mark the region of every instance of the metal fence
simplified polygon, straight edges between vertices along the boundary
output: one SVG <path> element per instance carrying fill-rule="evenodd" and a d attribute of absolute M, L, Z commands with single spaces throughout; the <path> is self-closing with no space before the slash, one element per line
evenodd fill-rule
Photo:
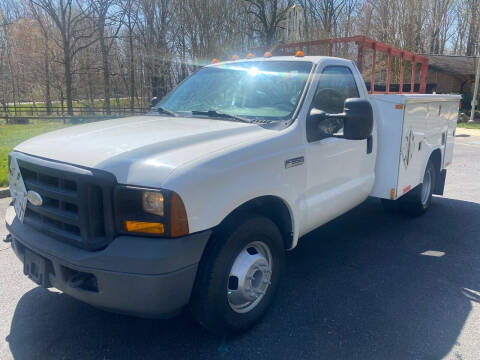
<path fill-rule="evenodd" d="M 143 107 L 138 107 L 131 109 L 128 105 L 122 106 L 114 105 L 108 113 L 102 106 L 97 107 L 88 105 L 75 105 L 73 108 L 73 115 L 68 115 L 66 106 L 52 106 L 48 108 L 46 105 L 26 104 L 19 104 L 17 105 L 11 105 L 4 107 L 0 107 L 0 120 L 7 124 L 27 124 L 39 121 L 59 121 L 65 123 L 77 123 L 102 120 L 110 118 L 121 117 L 143 114 L 147 112 L 149 108 Z"/>

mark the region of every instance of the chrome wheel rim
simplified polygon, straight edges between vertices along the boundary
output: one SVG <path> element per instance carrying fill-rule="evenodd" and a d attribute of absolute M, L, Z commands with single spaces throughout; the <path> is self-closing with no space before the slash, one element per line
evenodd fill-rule
<path fill-rule="evenodd" d="M 265 295 L 271 283 L 272 267 L 272 258 L 269 246 L 260 241 L 256 241 L 250 243 L 241 250 L 234 261 L 231 269 L 229 275 L 227 287 L 227 296 L 229 305 L 234 312 L 241 313 L 245 313 L 250 311 L 256 307 L 261 301 Z"/>
<path fill-rule="evenodd" d="M 431 170 L 432 169 L 428 168 L 424 176 L 422 187 L 421 197 L 423 206 L 424 205 L 426 205 L 429 199 L 430 194 L 431 190 L 432 179 Z"/>

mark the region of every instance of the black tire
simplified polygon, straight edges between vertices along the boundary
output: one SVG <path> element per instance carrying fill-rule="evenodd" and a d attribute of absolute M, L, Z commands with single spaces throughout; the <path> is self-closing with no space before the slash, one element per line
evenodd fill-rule
<path fill-rule="evenodd" d="M 437 175 L 436 169 L 431 160 L 429 160 L 424 175 L 423 182 L 399 199 L 399 206 L 402 213 L 409 216 L 419 216 L 424 214 L 429 209 L 431 202 L 433 191 L 435 187 Z M 428 178 L 430 175 L 430 182 L 428 185 Z"/>
<path fill-rule="evenodd" d="M 243 215 L 234 220 L 228 221 L 210 239 L 199 266 L 190 304 L 190 308 L 193 315 L 199 323 L 209 330 L 217 334 L 238 333 L 246 330 L 253 326 L 264 314 L 272 301 L 283 272 L 285 251 L 282 236 L 277 226 L 268 218 L 255 215 Z M 270 285 L 266 288 L 265 293 L 256 306 L 247 312 L 241 313 L 234 311 L 230 304 L 227 294 L 227 288 L 232 267 L 239 254 L 252 242 L 260 242 L 268 246 L 271 256 L 271 272 Z"/>

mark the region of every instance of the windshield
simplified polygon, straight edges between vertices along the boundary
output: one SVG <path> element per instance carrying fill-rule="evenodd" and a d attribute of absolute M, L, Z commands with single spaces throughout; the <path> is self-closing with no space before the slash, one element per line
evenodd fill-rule
<path fill-rule="evenodd" d="M 160 111 L 160 108 L 184 115 L 198 114 L 202 112 L 208 116 L 214 113 L 230 115 L 248 119 L 270 120 L 275 121 L 290 119 L 295 111 L 312 67 L 312 63 L 305 61 L 251 61 L 216 65 L 203 68 L 184 81 L 156 106 Z"/>

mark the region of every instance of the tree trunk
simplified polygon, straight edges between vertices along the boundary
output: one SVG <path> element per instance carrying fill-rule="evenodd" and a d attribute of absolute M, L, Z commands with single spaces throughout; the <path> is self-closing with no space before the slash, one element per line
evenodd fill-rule
<path fill-rule="evenodd" d="M 100 45 L 102 56 L 103 69 L 104 91 L 104 108 L 106 115 L 111 115 L 110 92 L 110 75 L 108 59 L 108 52 L 105 41 L 103 30 L 100 37 Z"/>
<path fill-rule="evenodd" d="M 134 56 L 133 51 L 134 53 L 133 44 L 133 33 L 132 29 L 129 29 L 129 93 L 130 107 L 130 111 L 133 112 L 134 111 L 135 91 L 135 75 L 134 60 Z"/>
<path fill-rule="evenodd" d="M 48 52 L 49 52 L 48 45 L 46 42 L 45 47 L 44 59 L 45 65 L 44 63 L 45 71 L 45 98 L 47 116 L 52 114 L 52 102 L 51 97 L 50 76 L 50 68 Z"/>
<path fill-rule="evenodd" d="M 60 94 L 61 110 L 63 116 L 64 113 L 64 94 L 62 89 L 60 89 Z"/>
<path fill-rule="evenodd" d="M 64 48 L 64 62 L 65 84 L 65 92 L 67 107 L 67 111 L 68 115 L 73 116 L 73 112 L 72 83 L 71 58 L 70 54 L 69 45 L 65 45 Z"/>

